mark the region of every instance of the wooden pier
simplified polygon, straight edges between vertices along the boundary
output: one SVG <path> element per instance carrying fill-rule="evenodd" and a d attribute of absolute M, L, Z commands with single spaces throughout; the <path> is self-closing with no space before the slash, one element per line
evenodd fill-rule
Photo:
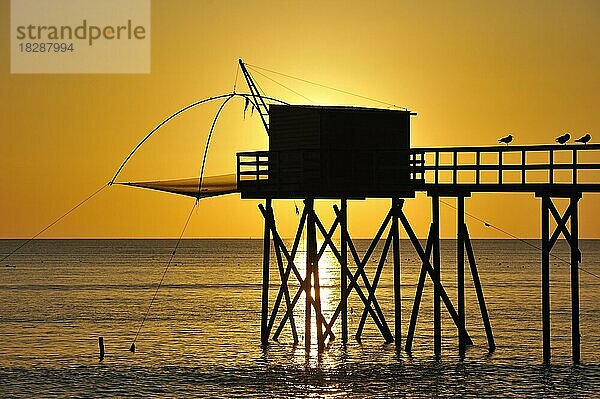
<path fill-rule="evenodd" d="M 290 173 L 290 164 L 279 160 L 290 158 L 289 150 L 274 151 L 242 152 L 237 154 L 237 184 L 243 198 L 265 199 L 265 204 L 259 207 L 265 219 L 261 340 L 266 345 L 270 336 L 277 340 L 288 322 L 295 342 L 299 341 L 293 312 L 303 294 L 305 298 L 305 345 L 308 350 L 311 344 L 311 319 L 313 311 L 317 326 L 316 337 L 319 351 L 324 350 L 327 340 L 334 340 L 333 326 L 340 318 L 342 342 L 348 341 L 347 300 L 352 291 L 357 294 L 364 306 L 355 336 L 358 341 L 368 318 L 372 320 L 386 342 L 393 342 L 399 350 L 402 344 L 400 230 L 406 232 L 422 263 L 404 346 L 405 351 L 411 352 L 422 295 L 427 278 L 433 282 L 434 334 L 433 346 L 435 357 L 441 358 L 441 319 L 442 305 L 450 315 L 456 327 L 459 350 L 462 356 L 472 342 L 466 327 L 465 300 L 465 261 L 473 279 L 490 352 L 495 350 L 495 341 L 465 217 L 465 199 L 477 193 L 531 193 L 541 199 L 541 285 L 543 362 L 548 363 L 551 357 L 550 327 L 550 253 L 561 233 L 571 247 L 572 358 L 574 363 L 580 363 L 579 301 L 579 264 L 581 260 L 578 239 L 578 204 L 584 193 L 600 192 L 600 144 L 584 145 L 548 145 L 469 147 L 352 150 L 342 149 L 294 149 L 295 173 L 310 170 L 291 186 L 282 182 Z M 369 164 L 371 176 L 359 176 L 356 181 L 378 182 L 377 178 L 382 172 L 394 183 L 371 186 L 364 190 L 348 186 L 348 195 L 338 195 L 328 190 L 314 189 L 309 178 L 320 179 L 326 172 L 315 170 L 315 160 L 344 159 L 348 157 L 376 160 Z M 370 198 L 391 198 L 390 208 L 364 255 L 360 256 L 348 232 L 347 217 L 347 200 Z M 440 200 L 443 196 L 457 199 L 457 308 L 441 283 L 440 228 Z M 332 251 L 340 266 L 340 301 L 329 320 L 322 314 L 319 281 L 319 261 L 327 247 Z M 304 199 L 304 206 L 292 247 L 288 250 L 279 234 L 272 206 L 273 199 Z M 414 197 L 416 192 L 426 192 L 431 199 L 432 207 L 431 223 L 425 247 L 421 245 L 403 209 L 404 201 Z M 394 310 L 393 333 L 381 309 L 376 293 L 383 267 L 390 251 L 393 261 Z M 329 229 L 324 226 L 313 207 L 317 199 L 338 199 L 341 205 L 334 206 L 335 218 Z M 280 279 L 277 297 L 270 307 L 269 295 L 270 245 L 274 246 Z M 302 277 L 296 264 L 296 257 L 303 230 L 307 241 L 306 274 Z M 364 270 L 380 240 L 386 240 L 371 281 Z M 378 159 L 389 159 L 397 156 L 401 166 L 390 172 L 388 163 L 377 163 Z M 562 215 L 553 201 L 557 198 L 568 198 L 570 203 Z M 301 286 L 292 296 L 289 278 L 295 278 Z M 339 229 L 339 247 L 334 244 L 333 237 Z M 317 248 L 317 233 L 322 237 L 322 245 Z M 557 227 L 550 230 L 550 216 Z M 279 323 L 273 332 L 279 313 Z"/>

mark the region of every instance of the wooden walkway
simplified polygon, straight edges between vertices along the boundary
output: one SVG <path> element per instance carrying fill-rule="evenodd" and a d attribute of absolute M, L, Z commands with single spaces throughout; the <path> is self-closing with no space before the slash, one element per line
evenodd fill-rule
<path fill-rule="evenodd" d="M 549 191 L 556 192 L 600 192 L 600 143 L 589 145 L 546 145 L 516 146 L 417 148 L 412 148 L 413 176 L 416 190 L 434 191 L 447 189 L 468 192 L 529 192 L 540 193 Z"/>

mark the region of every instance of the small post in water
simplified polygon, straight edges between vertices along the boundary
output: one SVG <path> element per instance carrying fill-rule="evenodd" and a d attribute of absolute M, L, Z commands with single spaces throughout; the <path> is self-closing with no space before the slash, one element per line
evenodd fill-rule
<path fill-rule="evenodd" d="M 104 342 L 103 337 L 99 337 L 98 339 L 99 351 L 99 359 L 101 362 L 104 358 L 105 351 L 104 348 Z"/>

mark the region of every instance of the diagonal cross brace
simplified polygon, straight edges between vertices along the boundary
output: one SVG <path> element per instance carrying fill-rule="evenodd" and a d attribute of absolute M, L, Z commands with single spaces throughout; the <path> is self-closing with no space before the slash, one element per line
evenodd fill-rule
<path fill-rule="evenodd" d="M 379 263 L 374 276 L 372 285 L 372 289 L 373 290 L 369 291 L 368 303 L 363 310 L 360 321 L 358 326 L 356 335 L 356 339 L 360 342 L 360 338 L 366 321 L 368 312 L 367 307 L 371 305 L 371 302 L 375 300 L 375 293 L 387 256 L 390 247 L 392 242 L 393 233 L 390 231 L 387 238 L 382 251 L 380 258 Z"/>
<path fill-rule="evenodd" d="M 289 273 L 286 277 L 284 270 L 280 246 L 275 245 L 275 249 L 278 267 L 279 272 L 282 283 L 280 291 L 283 291 L 286 303 L 287 310 L 292 309 L 290 296 L 288 287 L 287 286 L 287 277 L 289 277 Z M 294 316 L 292 311 L 289 318 L 294 344 L 299 342 Z M 268 329 L 267 336 L 270 334 L 271 329 Z M 272 329 L 272 323 L 271 326 Z"/>
<path fill-rule="evenodd" d="M 435 283 L 433 276 L 433 269 L 428 256 L 423 249 L 411 226 L 403 212 L 401 211 L 398 216 L 414 247 L 423 263 L 422 268 L 422 274 L 424 269 L 434 283 Z M 460 330 L 460 324 L 458 315 L 449 297 L 441 283 L 439 281 L 440 295 L 456 327 Z M 471 346 L 472 341 L 466 327 L 462 332 L 467 344 Z M 407 341 L 407 346 L 410 348 Z M 431 229 L 430 231 L 430 237 L 431 235 Z"/>
<path fill-rule="evenodd" d="M 405 351 L 410 353 L 412 350 L 412 343 L 416 327 L 419 309 L 425 282 L 427 275 L 427 269 L 422 265 L 415 294 L 409 327 L 406 340 Z M 433 244 L 432 229 L 430 228 L 426 244 L 426 248 L 423 255 L 428 259 L 430 259 Z"/>
<path fill-rule="evenodd" d="M 354 286 L 360 298 L 366 303 L 366 297 L 359 286 L 357 284 L 357 276 L 352 275 L 346 267 L 346 276 L 350 279 L 351 283 L 344 296 L 340 301 L 334 312 L 328 325 L 326 325 L 326 333 L 331 333 L 332 328 L 341 310 L 343 300 L 349 296 L 350 291 Z M 334 224 L 328 233 L 325 231 L 325 227 L 317 216 L 315 221 L 324 238 L 323 246 L 329 246 L 337 260 L 341 265 L 341 255 L 335 246 L 332 240 L 332 237 L 335 231 L 334 227 L 336 227 L 339 220 L 340 216 L 338 215 Z M 377 316 L 371 308 L 370 313 L 379 327 L 383 328 Z"/>
<path fill-rule="evenodd" d="M 294 261 L 287 249 L 273 223 L 271 227 L 273 238 L 276 246 L 279 246 L 284 256 L 288 262 L 288 268 L 293 271 L 300 284 L 300 287 L 291 303 L 291 308 L 287 310 L 277 330 L 274 335 L 273 339 L 277 340 L 287 320 L 291 315 L 296 304 L 302 292 L 305 292 L 309 299 L 312 305 L 316 308 L 315 300 L 314 299 L 307 288 L 309 281 L 308 279 L 303 279 L 295 265 Z M 262 204 L 259 204 L 259 208 L 263 216 L 268 217 L 268 215 Z M 334 339 L 334 335 L 330 330 L 329 334 L 332 340 Z M 324 323 L 324 318 L 321 313 L 321 319 Z"/>
<path fill-rule="evenodd" d="M 282 298 L 286 291 L 289 297 L 289 292 L 287 284 L 291 270 L 291 262 L 288 261 L 287 267 L 281 279 L 281 284 L 267 327 L 267 336 L 270 335 Z M 292 263 L 296 255 L 304 224 L 307 216 L 306 211 L 303 211 L 290 256 Z M 274 236 L 276 233 L 274 218 L 271 216 L 268 220 L 268 225 L 272 232 L 275 231 Z M 274 247 L 279 251 L 279 246 L 277 242 Z M 291 303 L 288 304 L 286 299 L 286 304 L 290 310 Z M 280 257 L 278 257 L 278 263 L 281 264 Z M 266 215 L 263 211 L 261 208 L 261 212 Z"/>
<path fill-rule="evenodd" d="M 350 248 L 353 258 L 357 266 L 357 269 L 354 275 L 346 267 L 346 273 L 350 281 L 350 283 L 346 291 L 345 296 L 338 305 L 331 319 L 330 326 L 331 327 L 339 315 L 344 300 L 348 298 L 353 288 L 356 291 L 374 321 L 387 342 L 393 342 L 393 337 L 383 315 L 381 308 L 378 303 L 376 297 L 373 297 L 372 303 L 375 310 L 373 310 L 371 305 L 358 283 L 358 277 L 360 276 L 368 292 L 374 291 L 373 290 L 364 270 L 364 267 L 370 258 L 375 248 L 392 217 L 391 212 L 388 212 L 385 219 L 361 261 L 353 242 L 346 232 L 343 232 L 345 240 Z M 340 263 L 342 263 L 341 256 L 330 239 L 329 241 L 330 247 Z M 340 217 L 340 209 L 334 204 L 334 210 L 338 218 Z"/>
<path fill-rule="evenodd" d="M 331 333 L 331 330 L 340 313 L 344 299 L 347 299 L 352 288 L 354 288 L 361 299 L 365 303 L 367 303 L 367 299 L 359 285 L 357 280 L 358 278 L 359 270 L 354 277 L 346 267 L 346 276 L 350 279 L 351 283 L 342 299 L 340 301 L 333 314 L 329 323 L 326 327 L 326 333 Z M 324 244 L 329 246 L 340 264 L 342 264 L 341 255 L 335 246 L 332 240 L 333 232 L 333 227 L 329 233 L 325 233 L 325 229 L 321 222 L 317 217 L 315 221 L 324 238 Z M 384 326 L 379 320 L 379 318 L 375 312 L 369 306 L 369 312 L 385 337 Z M 336 221 L 340 218 L 339 212 Z M 385 338 L 389 342 L 390 338 Z"/>
<path fill-rule="evenodd" d="M 548 201 L 549 209 L 553 216 L 557 224 L 557 226 L 550 239 L 548 245 L 548 250 L 551 250 L 558 238 L 561 232 L 562 232 L 568 242 L 571 242 L 571 235 L 566 226 L 566 224 L 573 212 L 573 204 L 570 204 L 567 208 L 562 218 L 552 201 Z"/>
<path fill-rule="evenodd" d="M 548 200 L 548 207 L 554 218 L 557 224 L 557 226 L 547 244 L 548 251 L 550 251 L 553 247 L 561 233 L 562 233 L 569 244 L 573 243 L 573 239 L 572 235 L 567 228 L 567 223 L 569 219 L 573 217 L 576 212 L 577 202 L 571 202 L 565 211 L 564 215 L 561 217 L 557 209 L 551 200 Z M 577 247 L 577 258 L 580 263 L 581 261 L 581 252 Z"/>
<path fill-rule="evenodd" d="M 476 264 L 473 250 L 468 231 L 467 226 L 463 224 L 462 227 L 462 232 L 464 239 L 464 243 L 468 258 L 472 277 L 476 292 L 484 325 L 488 343 L 489 351 L 492 352 L 496 349 L 491 325 L 480 280 Z"/>

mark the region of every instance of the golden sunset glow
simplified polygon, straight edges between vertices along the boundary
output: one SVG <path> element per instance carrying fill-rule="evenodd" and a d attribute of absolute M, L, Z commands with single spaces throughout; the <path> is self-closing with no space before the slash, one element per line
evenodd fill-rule
<path fill-rule="evenodd" d="M 0 53 L 3 131 L 0 152 L 3 222 L 0 226 L 0 237 L 29 237 L 109 180 L 126 155 L 157 124 L 176 110 L 197 100 L 233 90 L 238 58 L 255 65 L 409 108 L 419 114 L 412 121 L 412 146 L 495 145 L 497 139 L 512 131 L 517 145 L 551 143 L 566 130 L 577 136 L 590 132 L 594 140 L 600 140 L 600 92 L 599 1 L 419 2 L 389 1 L 371 3 L 363 1 L 336 2 L 220 1 L 152 1 L 151 74 L 30 74 L 10 74 L 9 51 Z M 44 237 L 176 237 L 194 200 L 161 193 L 113 186 L 47 232 Z M 157 133 L 122 172 L 121 181 L 188 178 L 198 176 L 204 145 L 218 102 L 189 111 Z M 208 157 L 206 175 L 235 173 L 235 152 L 267 149 L 267 139 L 256 113 L 243 115 L 244 101 L 231 100 L 218 123 Z M 261 237 L 262 221 L 256 201 L 241 200 L 237 194 L 202 201 L 191 222 L 187 237 Z M 530 194 L 477 195 L 467 201 L 467 210 L 521 237 L 539 237 L 539 200 Z M 257 73 L 253 75 L 268 95 L 294 103 L 339 104 L 374 106 L 383 105 L 277 75 L 265 74 L 304 96 L 299 96 Z M 390 201 L 372 200 L 350 203 L 350 233 L 355 237 L 371 237 Z M 581 238 L 599 238 L 597 195 L 587 194 L 581 204 Z M 430 222 L 429 203 L 421 194 L 404 207 L 419 235 L 424 235 Z M 282 236 L 293 236 L 297 219 L 292 201 L 275 201 L 274 205 Z M 455 236 L 454 210 L 442 207 L 442 236 Z M 504 237 L 476 222 L 469 227 L 474 237 Z M 1 21 L 9 21 L 10 1 L 0 2 Z M 4 49 L 9 47 L 9 30 L 5 24 L 0 34 Z M 318 203 L 317 210 L 331 213 L 331 203 Z M 247 92 L 244 80 L 238 75 L 237 92 Z"/>

